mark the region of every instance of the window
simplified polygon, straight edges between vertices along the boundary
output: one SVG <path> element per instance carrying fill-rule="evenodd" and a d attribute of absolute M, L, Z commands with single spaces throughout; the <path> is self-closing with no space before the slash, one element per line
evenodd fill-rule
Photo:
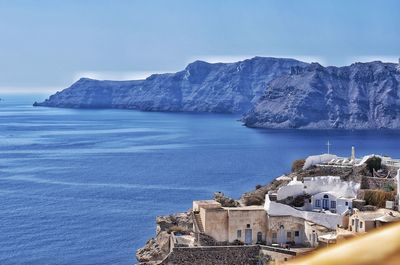
<path fill-rule="evenodd" d="M 352 226 L 353 224 L 353 227 L 355 222 L 353 218 L 352 220 Z"/>
<path fill-rule="evenodd" d="M 295 231 L 295 237 L 299 237 L 299 231 Z"/>
<path fill-rule="evenodd" d="M 247 223 L 246 228 L 250 228 L 250 224 L 248 224 Z"/>
<path fill-rule="evenodd" d="M 272 238 L 275 239 L 277 238 L 277 233 L 275 232 L 272 233 Z"/>
<path fill-rule="evenodd" d="M 336 207 L 336 201 L 331 201 L 331 208 L 335 209 Z"/>
<path fill-rule="evenodd" d="M 238 239 L 241 238 L 241 230 L 237 230 L 237 237 Z"/>
<path fill-rule="evenodd" d="M 289 240 L 292 236 L 292 233 L 291 232 L 287 232 L 287 237 Z"/>
<path fill-rule="evenodd" d="M 363 226 L 363 222 L 360 222 L 359 225 L 360 228 L 364 227 Z"/>
<path fill-rule="evenodd" d="M 350 205 L 349 204 L 346 200 L 345 205 L 346 206 Z"/>
<path fill-rule="evenodd" d="M 315 199 L 315 207 L 321 207 L 321 202 L 318 198 L 316 201 Z"/>
<path fill-rule="evenodd" d="M 328 198 L 330 197 L 326 194 L 322 197 L 324 198 Z"/>

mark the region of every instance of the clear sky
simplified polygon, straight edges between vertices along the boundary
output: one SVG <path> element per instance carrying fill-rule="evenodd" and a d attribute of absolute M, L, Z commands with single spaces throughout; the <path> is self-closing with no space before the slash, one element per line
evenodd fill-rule
<path fill-rule="evenodd" d="M 84 1 L 0 0 L 0 92 L 47 92 L 59 90 L 68 86 L 81 76 L 103 79 L 121 79 L 140 78 L 154 72 L 176 71 L 184 68 L 187 63 L 196 59 L 214 61 L 232 61 L 255 56 L 278 56 L 299 58 L 308 61 L 318 61 L 324 65 L 345 65 L 355 61 L 375 60 L 394 61 L 400 56 L 400 1 L 396 0 L 302 0 L 245 0 L 241 1 L 213 0 L 136 0 Z"/>

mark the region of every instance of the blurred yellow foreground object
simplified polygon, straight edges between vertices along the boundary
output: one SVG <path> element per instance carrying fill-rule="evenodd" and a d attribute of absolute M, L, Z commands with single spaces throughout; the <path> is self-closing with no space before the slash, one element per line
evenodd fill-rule
<path fill-rule="evenodd" d="M 396 223 L 382 228 L 359 237 L 354 238 L 334 246 L 329 247 L 324 249 L 320 249 L 309 255 L 295 259 L 287 263 L 289 265 L 382 265 L 400 265 L 400 223 Z"/>

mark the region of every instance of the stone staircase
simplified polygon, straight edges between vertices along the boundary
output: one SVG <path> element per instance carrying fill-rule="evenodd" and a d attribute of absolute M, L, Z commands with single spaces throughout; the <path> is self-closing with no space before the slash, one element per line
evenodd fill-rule
<path fill-rule="evenodd" d="M 194 213 L 194 221 L 195 221 L 200 233 L 204 233 L 204 228 L 202 224 L 201 217 L 199 213 Z"/>

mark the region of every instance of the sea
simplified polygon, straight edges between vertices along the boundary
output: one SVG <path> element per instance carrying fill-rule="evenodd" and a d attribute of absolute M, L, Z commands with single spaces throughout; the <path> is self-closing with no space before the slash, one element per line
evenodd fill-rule
<path fill-rule="evenodd" d="M 242 193 L 253 189 L 258 184 L 266 184 L 274 178 L 290 171 L 292 160 L 327 152 L 327 142 L 330 141 L 330 152 L 342 156 L 350 156 L 351 147 L 355 146 L 357 157 L 372 153 L 400 157 L 400 131 L 286 130 L 253 129 L 243 126 L 238 115 L 143 112 L 131 110 L 89 109 L 69 109 L 33 107 L 31 103 L 45 99 L 43 95 L 2 95 L 0 103 L 0 264 L 136 264 L 135 251 L 149 239 L 155 236 L 156 216 L 185 211 L 191 208 L 193 200 L 212 198 L 213 192 L 220 191 L 234 198 L 239 198 Z"/>

